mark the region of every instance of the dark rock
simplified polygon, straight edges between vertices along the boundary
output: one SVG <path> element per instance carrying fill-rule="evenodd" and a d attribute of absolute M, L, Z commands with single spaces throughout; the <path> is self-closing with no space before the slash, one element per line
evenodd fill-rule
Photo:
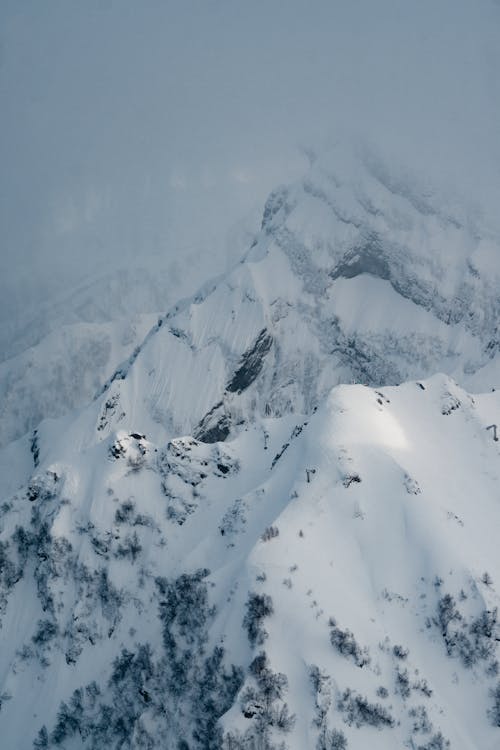
<path fill-rule="evenodd" d="M 265 328 L 259 334 L 255 342 L 241 357 L 240 364 L 226 388 L 227 392 L 232 392 L 241 393 L 249 387 L 255 380 L 258 376 L 262 368 L 264 358 L 269 351 L 273 341 L 272 337 Z"/>

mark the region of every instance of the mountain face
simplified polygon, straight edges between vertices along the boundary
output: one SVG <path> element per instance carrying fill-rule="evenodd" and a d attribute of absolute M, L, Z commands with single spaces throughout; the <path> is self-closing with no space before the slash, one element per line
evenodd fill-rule
<path fill-rule="evenodd" d="M 316 163 L 299 183 L 273 192 L 265 206 L 261 231 L 249 252 L 233 271 L 203 286 L 198 293 L 163 312 L 177 290 L 190 287 L 172 272 L 154 274 L 144 269 L 119 271 L 88 283 L 20 322 L 16 331 L 0 330 L 4 360 L 0 365 L 1 424 L 0 446 L 20 437 L 46 417 L 57 417 L 86 404 L 117 371 L 111 397 L 127 401 L 129 384 L 118 383 L 126 372 L 136 399 L 142 397 L 145 422 L 157 423 L 164 438 L 194 432 L 209 440 L 227 435 L 230 428 L 254 413 L 273 415 L 311 411 L 336 383 L 359 382 L 371 385 L 393 384 L 443 371 L 476 391 L 495 385 L 499 346 L 498 253 L 499 240 L 476 215 L 405 176 L 394 176 L 370 153 L 360 159 L 337 153 Z M 154 317 L 164 323 L 141 345 Z"/>
<path fill-rule="evenodd" d="M 370 153 L 357 162 L 338 154 L 313 165 L 301 183 L 274 191 L 265 207 L 261 232 L 239 265 L 153 319 L 144 318 L 132 341 L 117 335 L 119 326 L 108 324 L 111 341 L 121 341 L 96 376 L 97 359 L 69 337 L 66 383 L 73 367 L 97 387 L 96 397 L 76 412 L 68 396 L 57 415 L 0 450 L 0 731 L 6 748 L 133 748 L 289 750 L 496 748 L 500 723 L 498 589 L 499 455 L 500 395 L 494 390 L 498 373 L 498 241 L 481 220 L 404 176 L 394 176 Z M 15 427 L 16 395 L 2 412 Z M 40 403 L 53 387 L 53 376 L 39 386 Z"/>
<path fill-rule="evenodd" d="M 11 748 L 45 747 L 226 748 L 266 747 L 313 748 L 494 748 L 499 741 L 498 608 L 499 447 L 488 425 L 500 422 L 499 393 L 472 397 L 443 375 L 430 380 L 377 390 L 358 385 L 337 387 L 313 415 L 260 418 L 229 442 L 206 444 L 186 436 L 158 446 L 142 434 L 120 431 L 97 442 L 85 412 L 63 431 L 57 421 L 42 425 L 32 452 L 37 465 L 28 484 L 5 501 L 2 507 L 2 691 L 2 740 Z"/>
<path fill-rule="evenodd" d="M 315 166 L 300 184 L 278 190 L 269 199 L 264 210 L 262 230 L 244 260 L 227 275 L 207 284 L 198 294 L 178 304 L 161 318 L 140 350 L 121 366 L 109 384 L 108 398 L 123 405 L 117 412 L 132 430 L 138 426 L 127 421 L 130 413 L 141 422 L 142 430 L 165 439 L 188 432 L 205 441 L 225 439 L 232 429 L 258 414 L 272 416 L 311 412 L 338 383 L 360 382 L 369 385 L 394 384 L 444 371 L 475 391 L 491 388 L 497 383 L 500 306 L 497 291 L 500 280 L 497 261 L 498 239 L 462 210 L 435 198 L 435 206 L 410 183 L 389 176 L 371 156 L 362 162 Z M 119 424 L 102 413 L 109 430 Z"/>
<path fill-rule="evenodd" d="M 6 319 L 0 326 L 0 447 L 20 437 L 37 426 L 45 418 L 58 417 L 89 402 L 118 365 L 142 340 L 155 321 L 158 311 L 171 300 L 175 276 L 159 270 L 155 275 L 143 268 L 132 268 L 127 270 L 120 269 L 81 282 L 79 286 L 42 305 L 32 306 L 28 303 L 15 322 Z"/>
<path fill-rule="evenodd" d="M 59 327 L 36 344 L 14 357 L 0 363 L 0 446 L 5 445 L 34 429 L 42 419 L 59 417 L 89 402 L 134 345 L 140 343 L 157 317 L 143 314 L 108 323 L 75 323 Z"/>

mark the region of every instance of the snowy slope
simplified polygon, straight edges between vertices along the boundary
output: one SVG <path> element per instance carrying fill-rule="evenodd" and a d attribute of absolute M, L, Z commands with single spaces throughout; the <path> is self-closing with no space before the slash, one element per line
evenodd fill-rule
<path fill-rule="evenodd" d="M 3 745 L 14 750 L 35 747 L 93 748 L 120 747 L 216 748 L 226 747 L 351 748 L 455 748 L 491 750 L 499 746 L 500 694 L 497 657 L 500 627 L 497 622 L 499 554 L 498 550 L 500 450 L 489 425 L 500 424 L 500 394 L 470 396 L 445 375 L 378 391 L 361 385 L 336 387 L 311 417 L 259 418 L 230 442 L 207 444 L 181 437 L 165 445 L 124 429 L 101 439 L 96 430 L 93 404 L 76 418 L 43 423 L 32 454 L 37 465 L 26 485 L 3 502 L 1 519 L 2 625 L 0 726 Z"/>
<path fill-rule="evenodd" d="M 4 446 L 35 428 L 43 418 L 60 416 L 91 401 L 118 364 L 141 342 L 157 316 L 142 314 L 105 323 L 76 323 L 58 327 L 34 346 L 28 348 L 21 353 L 0 363 L 0 446 Z"/>
<path fill-rule="evenodd" d="M 155 313 L 168 307 L 172 298 L 176 299 L 183 284 L 179 278 L 179 264 L 172 263 L 168 269 L 161 266 L 153 269 L 129 263 L 128 267 L 98 268 L 80 279 L 78 284 L 66 285 L 65 291 L 53 294 L 46 290 L 47 299 L 41 301 L 30 297 L 23 279 L 16 286 L 23 297 L 12 308 L 11 315 L 4 314 L 0 321 L 0 362 L 12 358 L 29 348 L 38 345 L 42 340 L 62 327 L 77 324 L 99 324 L 133 318 L 138 315 Z M 185 284 L 189 288 L 189 281 Z"/>
<path fill-rule="evenodd" d="M 143 269 L 121 271 L 91 280 L 20 324 L 16 333 L 4 331 L 4 353 L 16 354 L 0 365 L 1 418 L 0 445 L 23 435 L 43 418 L 59 416 L 88 402 L 107 378 L 114 381 L 108 391 L 112 401 L 120 400 L 120 427 L 134 424 L 140 412 L 144 430 L 162 440 L 189 432 L 208 440 L 220 439 L 256 414 L 278 416 L 292 412 L 309 413 L 337 383 L 393 384 L 441 371 L 452 375 L 463 387 L 485 391 L 498 384 L 499 267 L 497 262 L 500 240 L 479 213 L 453 196 L 425 183 L 418 176 L 390 171 L 386 164 L 366 149 L 358 155 L 337 150 L 315 162 L 301 181 L 273 192 L 265 206 L 260 233 L 240 264 L 172 307 L 169 302 L 190 287 L 189 274 L 154 273 Z M 161 324 L 146 336 L 142 314 L 160 310 Z"/>
<path fill-rule="evenodd" d="M 24 283 L 18 285 L 23 295 L 22 302 L 9 314 L 0 317 L 0 447 L 5 445 L 36 427 L 43 418 L 60 416 L 89 402 L 121 361 L 127 357 L 142 340 L 158 316 L 158 311 L 168 308 L 172 298 L 178 293 L 179 282 L 173 263 L 169 272 L 158 268 L 155 273 L 145 268 L 115 269 L 106 273 L 97 273 L 43 304 L 38 301 L 31 302 Z"/>
<path fill-rule="evenodd" d="M 19 338 L 19 350 L 0 365 L 0 617 L 0 737 L 7 748 L 145 748 L 253 750 L 287 747 L 291 750 L 497 748 L 500 717 L 498 594 L 499 444 L 494 425 L 500 426 L 498 262 L 499 239 L 478 213 L 411 176 L 391 172 L 370 152 L 353 157 L 337 153 L 314 164 L 300 182 L 272 193 L 266 205 L 260 233 L 240 263 L 169 308 L 167 299 L 160 315 L 136 313 L 160 302 L 143 278 L 104 279 L 82 289 L 73 319 L 69 300 L 60 302 Z"/>
<path fill-rule="evenodd" d="M 337 154 L 314 165 L 301 182 L 271 194 L 264 211 L 261 232 L 242 262 L 229 273 L 206 284 L 197 294 L 178 303 L 164 316 L 129 362 L 124 362 L 109 383 L 109 399 L 120 404 L 121 426 L 132 429 L 139 418 L 142 430 L 162 439 L 189 432 L 207 441 L 221 439 L 254 416 L 308 413 L 339 383 L 360 382 L 370 385 L 393 384 L 443 371 L 453 376 L 462 386 L 485 391 L 498 384 L 499 267 L 497 262 L 500 240 L 467 206 L 420 185 L 417 177 L 394 176 L 370 154 L 354 158 Z M 106 418 L 109 429 L 118 427 L 116 420 Z"/>

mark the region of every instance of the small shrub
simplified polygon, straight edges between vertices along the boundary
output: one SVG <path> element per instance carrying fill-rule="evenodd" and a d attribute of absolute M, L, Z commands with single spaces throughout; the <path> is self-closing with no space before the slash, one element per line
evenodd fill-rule
<path fill-rule="evenodd" d="M 419 745 L 416 750 L 447 750 L 450 746 L 450 742 L 446 739 L 444 737 L 441 732 L 437 732 L 425 745 Z"/>
<path fill-rule="evenodd" d="M 127 535 L 122 543 L 119 544 L 116 551 L 116 557 L 121 558 L 129 558 L 134 563 L 142 550 L 142 546 L 136 531 L 131 535 Z"/>
<path fill-rule="evenodd" d="M 395 657 L 401 660 L 406 660 L 407 656 L 408 658 L 409 651 L 408 649 L 404 649 L 404 647 L 400 645 L 394 645 L 393 649 L 393 653 Z"/>
<path fill-rule="evenodd" d="M 39 620 L 38 623 L 36 632 L 32 638 L 33 643 L 37 645 L 44 645 L 50 642 L 58 633 L 58 629 L 57 625 L 53 622 L 49 620 Z"/>
<path fill-rule="evenodd" d="M 413 720 L 412 733 L 420 733 L 429 734 L 432 730 L 432 724 L 429 719 L 426 708 L 423 706 L 416 706 L 418 707 L 413 707 L 408 711 L 409 715 Z"/>
<path fill-rule="evenodd" d="M 493 584 L 493 580 L 490 574 L 486 571 L 482 575 L 481 579 L 482 583 L 488 586 L 490 586 Z"/>
<path fill-rule="evenodd" d="M 45 726 L 43 726 L 38 733 L 37 737 L 34 741 L 33 746 L 34 750 L 48 750 L 49 746 L 49 738 L 47 730 Z"/>
<path fill-rule="evenodd" d="M 429 686 L 425 678 L 418 679 L 413 685 L 413 689 L 422 693 L 425 697 L 430 698 L 433 692 Z"/>
<path fill-rule="evenodd" d="M 319 728 L 324 727 L 324 723 L 332 702 L 331 689 L 331 683 L 330 678 L 327 673 L 322 672 L 316 665 L 311 665 L 309 674 L 315 697 L 316 714 L 314 718 L 313 723 Z"/>
<path fill-rule="evenodd" d="M 456 607 L 455 599 L 450 595 L 446 593 L 438 602 L 438 620 L 444 638 L 446 636 L 450 623 L 454 621 L 458 621 L 462 619 L 460 614 Z"/>
<path fill-rule="evenodd" d="M 355 725 L 358 729 L 362 726 L 367 725 L 379 728 L 391 728 L 395 726 L 395 721 L 387 710 L 379 704 L 373 704 L 369 702 L 367 698 L 355 693 L 349 689 L 346 689 L 339 700 L 338 705 L 339 710 L 343 715 L 344 721 L 350 726 Z"/>
<path fill-rule="evenodd" d="M 267 636 L 266 632 L 262 626 L 262 620 L 267 617 L 273 614 L 274 610 L 272 600 L 270 596 L 266 594 L 258 594 L 251 591 L 246 604 L 246 613 L 243 620 L 243 626 L 247 632 L 248 639 L 252 647 L 256 645 L 261 645 Z"/>
<path fill-rule="evenodd" d="M 335 729 L 331 730 L 324 728 L 320 733 L 316 746 L 316 750 L 347 750 L 347 740 L 343 732 Z"/>
<path fill-rule="evenodd" d="M 135 508 L 135 504 L 130 500 L 126 500 L 119 506 L 115 513 L 115 522 L 120 524 L 125 523 L 131 523 L 132 518 L 134 514 Z"/>
<path fill-rule="evenodd" d="M 336 625 L 336 621 L 330 617 L 330 641 L 333 647 L 344 657 L 352 659 L 358 667 L 363 667 L 370 663 L 370 657 L 367 649 L 360 647 L 351 631 L 347 630 L 343 630 Z"/>
<path fill-rule="evenodd" d="M 483 610 L 477 618 L 468 623 L 457 609 L 454 598 L 447 594 L 440 599 L 438 603 L 437 623 L 441 630 L 442 636 L 445 643 L 448 655 L 459 657 L 466 668 L 470 668 L 479 661 L 490 661 L 493 665 L 496 643 L 498 636 L 497 610 Z"/>
<path fill-rule="evenodd" d="M 407 699 L 411 693 L 410 682 L 407 668 L 406 670 L 401 670 L 398 668 L 396 670 L 396 691 L 403 699 Z"/>
<path fill-rule="evenodd" d="M 493 706 L 489 709 L 488 714 L 494 727 L 500 727 L 500 681 L 495 688 L 491 692 L 493 700 Z"/>
<path fill-rule="evenodd" d="M 266 542 L 279 536 L 279 529 L 275 526 L 270 526 L 266 528 L 261 536 L 261 541 Z"/>
<path fill-rule="evenodd" d="M 272 672 L 266 653 L 262 652 L 253 661 L 249 668 L 249 672 L 256 682 L 248 686 L 243 692 L 241 698 L 241 709 L 245 718 L 253 720 L 251 727 L 245 734 L 249 748 L 254 747 L 253 741 L 259 737 L 259 743 L 256 747 L 272 748 L 264 742 L 269 738 L 269 733 L 272 728 L 284 733 L 291 731 L 295 722 L 295 716 L 290 713 L 288 706 L 283 700 L 288 687 L 288 681 L 285 674 Z"/>

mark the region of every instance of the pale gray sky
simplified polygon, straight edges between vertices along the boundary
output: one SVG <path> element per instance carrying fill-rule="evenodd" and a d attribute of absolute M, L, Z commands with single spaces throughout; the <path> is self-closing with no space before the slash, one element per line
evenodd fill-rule
<path fill-rule="evenodd" d="M 271 187 L 296 175 L 303 161 L 299 148 L 353 132 L 374 142 L 404 161 L 446 176 L 483 202 L 495 205 L 495 189 L 500 181 L 500 6 L 492 0 L 97 0 L 0 0 L 0 205 L 1 315 L 12 314 L 26 290 L 32 295 L 52 292 L 61 282 L 110 264 L 124 264 L 129 258 L 168 259 L 197 247 L 218 267 L 222 262 L 227 228 L 263 203 Z"/>

